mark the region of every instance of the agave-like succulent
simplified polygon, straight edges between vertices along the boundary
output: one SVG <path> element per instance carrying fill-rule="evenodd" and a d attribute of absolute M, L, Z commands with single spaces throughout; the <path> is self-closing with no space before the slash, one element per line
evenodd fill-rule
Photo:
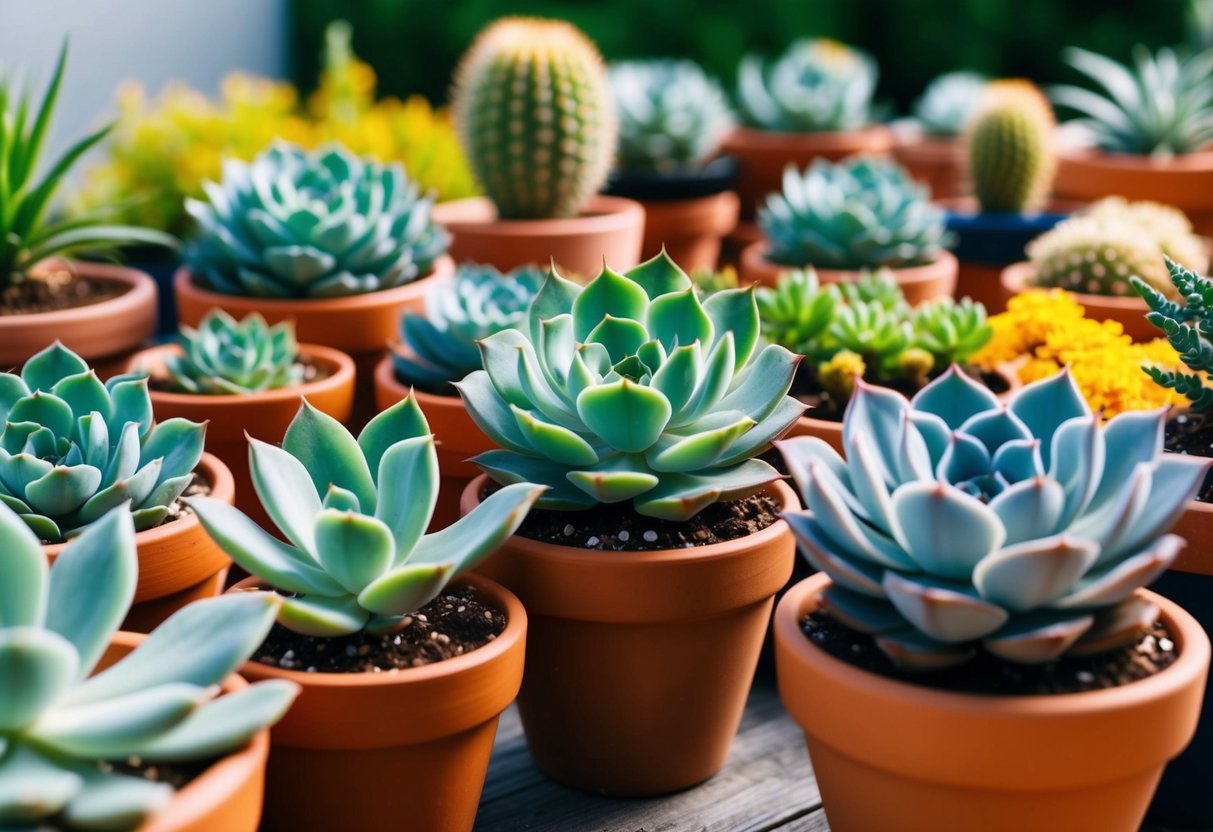
<path fill-rule="evenodd" d="M 182 354 L 169 354 L 164 361 L 165 379 L 174 390 L 185 393 L 209 395 L 244 394 L 294 386 L 300 384 L 304 371 L 295 337 L 293 321 L 286 321 L 270 326 L 260 314 L 254 312 L 238 322 L 221 309 L 213 309 L 204 316 L 197 329 L 182 325 L 180 339 Z"/>
<path fill-rule="evenodd" d="M 904 170 L 891 161 L 867 157 L 856 157 L 836 163 L 816 158 L 802 175 L 791 164 L 784 170 L 782 192 L 769 195 L 758 213 L 758 222 L 767 244 L 766 258 L 772 262 L 793 266 L 837 269 L 892 268 L 920 265 L 933 261 L 952 240 L 946 229 L 944 209 L 930 203 L 928 190 L 912 180 Z"/>
<path fill-rule="evenodd" d="M 147 378 L 139 374 L 115 376 L 103 384 L 82 358 L 57 342 L 32 357 L 18 374 L 0 373 L 0 501 L 19 514 L 41 539 L 54 543 L 74 534 L 118 505 L 130 503 L 136 529 L 141 531 L 161 523 L 173 502 L 188 487 L 203 450 L 205 425 L 174 417 L 154 425 Z"/>
<path fill-rule="evenodd" d="M 434 441 L 422 412 L 411 395 L 370 420 L 356 440 L 340 423 L 304 402 L 278 447 L 250 438 L 250 460 L 253 485 L 264 508 L 287 542 L 273 536 L 233 506 L 207 497 L 188 500 L 209 535 L 240 566 L 285 594 L 278 621 L 285 627 L 307 635 L 334 637 L 362 631 L 388 633 L 401 628 L 403 618 L 435 598 L 454 577 L 478 563 L 512 535 L 543 488 L 525 483 L 500 489 L 452 526 L 425 536 L 438 493 L 439 473 Z"/>
<path fill-rule="evenodd" d="M 958 71 L 943 74 L 932 81 L 914 105 L 914 119 L 921 129 L 924 135 L 938 137 L 956 137 L 963 132 L 971 116 L 975 111 L 988 84 L 988 79 L 977 73 L 966 71 Z"/>
<path fill-rule="evenodd" d="M 1163 533 L 1176 521 L 1202 481 L 1210 461 L 1162 452 L 1165 411 L 1127 411 L 1101 426 L 1067 371 L 1022 388 L 1008 405 L 958 371 L 948 371 L 908 401 L 896 392 L 859 383 L 843 424 L 844 459 L 820 439 L 804 437 L 779 444 L 808 509 L 784 514 L 810 562 L 833 578 L 822 605 L 843 624 L 874 636 L 879 647 L 897 664 L 926 670 L 965 662 L 980 648 L 1009 662 L 1044 663 L 1065 655 L 1093 654 L 1131 643 L 1157 619 L 1157 607 L 1134 594 L 1165 570 L 1184 545 L 1180 537 Z"/>
<path fill-rule="evenodd" d="M 449 235 L 431 219 L 432 197 L 422 197 L 399 163 L 382 165 L 353 155 L 337 144 L 311 152 L 280 141 L 249 162 L 225 159 L 221 183 L 204 182 L 207 200 L 187 199 L 187 210 L 198 224 L 198 233 L 182 254 L 195 279 L 211 290 L 228 294 L 283 298 L 347 296 L 396 287 L 423 277 L 448 246 Z"/>
<path fill-rule="evenodd" d="M 456 384 L 475 423 L 501 447 L 472 459 L 498 483 L 533 482 L 549 486 L 537 505 L 566 510 L 631 500 L 638 514 L 685 521 L 713 502 L 738 498 L 777 478 L 775 469 L 755 457 L 798 418 L 805 407 L 787 395 L 798 358 L 783 347 L 771 345 L 758 350 L 759 316 L 752 289 L 720 290 L 701 303 L 688 276 L 663 253 L 622 275 L 607 268 L 584 288 L 551 272 L 530 308 L 525 327 L 505 330 L 481 341 L 484 367 Z"/>
<path fill-rule="evenodd" d="M 116 507 L 67 546 L 49 569 L 38 539 L 12 510 L 0 504 L 0 704 L 0 826 L 7 830 L 53 828 L 124 831 L 138 827 L 172 800 L 172 786 L 115 771 L 111 764 L 137 759 L 156 764 L 204 762 L 237 749 L 284 714 L 299 691 L 294 683 L 274 679 L 216 698 L 217 686 L 247 660 L 271 628 L 279 599 L 267 593 L 233 595 L 196 602 L 175 613 L 122 660 L 91 676 L 134 599 L 137 577 L 136 544 L 129 510 Z"/>
<path fill-rule="evenodd" d="M 737 96 L 743 118 L 750 126 L 765 130 L 799 132 L 847 131 L 863 127 L 871 121 L 871 103 L 878 75 L 876 62 L 866 53 L 829 39 L 803 39 L 795 41 L 770 69 L 765 71 L 762 58 L 755 55 L 745 56 L 739 67 Z"/>
<path fill-rule="evenodd" d="M 449 385 L 481 367 L 481 358 L 477 342 L 501 330 L 514 327 L 520 323 L 544 279 L 546 273 L 533 266 L 523 266 L 503 274 L 490 265 L 460 264 L 453 279 L 438 281 L 426 295 L 425 314 L 406 312 L 400 322 L 401 348 L 394 351 L 393 360 L 396 376 L 400 381 L 434 393 L 454 392 Z"/>

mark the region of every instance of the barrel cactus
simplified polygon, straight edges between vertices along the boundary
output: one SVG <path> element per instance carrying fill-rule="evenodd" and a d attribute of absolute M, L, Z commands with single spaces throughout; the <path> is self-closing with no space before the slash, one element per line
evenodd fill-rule
<path fill-rule="evenodd" d="M 1050 189 L 1055 167 L 1053 136 L 1056 124 L 1052 109 L 1044 95 L 1031 82 L 1020 80 L 1002 80 L 989 83 L 984 99 L 967 133 L 969 170 L 977 198 L 983 212 L 1031 213 L 1041 207 Z"/>
<path fill-rule="evenodd" d="M 566 511 L 631 500 L 638 514 L 679 521 L 689 519 L 711 503 L 742 497 L 779 477 L 774 468 L 755 457 L 794 423 L 805 407 L 787 395 L 798 358 L 775 344 L 759 348 L 759 317 L 752 289 L 720 290 L 701 302 L 688 276 L 663 253 L 622 275 L 608 268 L 583 288 L 551 272 L 529 310 L 525 326 L 500 332 L 481 342 L 484 367 L 456 385 L 474 422 L 501 448 L 478 455 L 473 461 L 500 483 L 533 482 L 549 486 L 537 505 Z"/>
<path fill-rule="evenodd" d="M 756 55 L 745 56 L 739 67 L 737 97 L 742 117 L 749 126 L 769 131 L 804 132 L 848 131 L 865 127 L 871 120 L 871 106 L 878 75 L 876 61 L 866 53 L 835 41 L 826 39 L 799 39 L 769 69 L 764 67 L 762 58 Z"/>
<path fill-rule="evenodd" d="M 181 354 L 169 354 L 164 361 L 164 381 L 176 392 L 205 395 L 239 395 L 294 386 L 301 382 L 304 372 L 295 338 L 293 322 L 286 321 L 270 326 L 260 314 L 253 313 L 238 322 L 223 310 L 213 309 L 204 316 L 197 329 L 182 325 L 180 334 Z"/>
<path fill-rule="evenodd" d="M 183 256 L 195 280 L 208 289 L 227 294 L 277 298 L 343 297 L 401 286 L 424 276 L 446 249 L 450 237 L 431 220 L 432 197 L 422 197 L 399 163 L 383 165 L 358 158 L 337 144 L 311 151 L 279 141 L 249 162 L 225 159 L 221 183 L 204 183 L 207 200 L 187 199 L 186 209 L 197 223 L 197 235 L 186 245 Z"/>
<path fill-rule="evenodd" d="M 1007 405 L 959 372 L 949 371 L 908 401 L 896 392 L 859 383 L 843 424 L 845 459 L 820 439 L 804 437 L 779 443 L 808 509 L 784 514 L 809 561 L 834 581 L 822 598 L 823 608 L 847 627 L 874 636 L 877 645 L 899 666 L 924 670 L 964 663 L 980 649 L 1008 662 L 1045 663 L 1066 655 L 1096 654 L 1134 642 L 1157 619 L 1158 607 L 1134 593 L 1166 570 L 1185 544 L 1167 532 L 1195 493 L 1211 461 L 1162 452 L 1165 410 L 1126 412 L 1101 425 L 1067 371 L 1023 387 Z"/>
<path fill-rule="evenodd" d="M 119 375 L 102 384 L 83 359 L 57 342 L 32 357 L 17 374 L 0 373 L 0 501 L 19 514 L 41 539 L 55 543 L 73 535 L 118 505 L 129 504 L 137 531 L 162 523 L 170 506 L 190 483 L 203 450 L 205 426 L 176 417 L 154 425 L 147 378 L 140 375 Z"/>
<path fill-rule="evenodd" d="M 989 82 L 983 75 L 967 71 L 945 73 L 933 80 L 913 107 L 914 121 L 925 136 L 949 138 L 962 134 L 970 118 L 979 104 Z"/>
<path fill-rule="evenodd" d="M 456 71 L 452 103 L 459 136 L 477 179 L 503 219 L 557 218 L 574 216 L 605 182 L 615 149 L 617 130 L 606 71 L 596 47 L 575 26 L 563 21 L 509 16 L 493 23 L 478 36 Z"/>

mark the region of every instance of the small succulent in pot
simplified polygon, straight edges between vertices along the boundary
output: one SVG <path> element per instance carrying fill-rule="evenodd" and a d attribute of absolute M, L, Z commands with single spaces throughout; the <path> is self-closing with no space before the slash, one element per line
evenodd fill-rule
<path fill-rule="evenodd" d="M 187 199 L 187 208 L 199 229 L 182 254 L 196 281 L 208 289 L 227 294 L 274 298 L 332 298 L 398 287 L 423 277 L 446 249 L 450 237 L 431 220 L 432 197 L 422 196 L 398 162 L 384 165 L 356 157 L 338 144 L 311 151 L 280 141 L 249 162 L 226 159 L 221 183 L 206 182 L 207 200 Z"/>
<path fill-rule="evenodd" d="M 18 374 L 0 373 L 0 501 L 18 514 L 42 540 L 55 543 L 70 537 L 118 505 L 129 504 L 137 531 L 142 531 L 163 522 L 170 506 L 187 488 L 203 451 L 205 425 L 176 417 L 154 425 L 147 378 L 137 375 L 117 375 L 103 384 L 83 359 L 57 342 L 29 359 Z"/>
<path fill-rule="evenodd" d="M 1213 368 L 1213 280 L 1167 258 L 1166 263 L 1175 292 L 1185 302 L 1179 303 L 1139 277 L 1130 277 L 1133 287 L 1146 302 L 1150 310 L 1146 317 L 1149 322 L 1161 330 L 1190 373 L 1147 365 L 1142 368 L 1156 383 L 1186 397 L 1193 412 L 1205 414 L 1213 407 L 1213 387 L 1208 380 Z"/>
<path fill-rule="evenodd" d="M 277 619 L 284 627 L 306 635 L 334 637 L 360 632 L 390 633 L 404 626 L 404 618 L 438 596 L 450 581 L 494 551 L 519 525 L 543 488 L 529 483 L 505 487 L 487 498 L 478 508 L 441 532 L 425 535 L 438 494 L 439 472 L 434 441 L 422 412 L 411 395 L 373 418 L 356 439 L 338 422 L 305 402 L 286 432 L 281 448 L 250 438 L 250 462 L 254 489 L 286 543 L 264 530 L 241 511 L 221 501 L 202 497 L 188 500 L 207 532 L 236 563 L 286 596 Z"/>
<path fill-rule="evenodd" d="M 432 393 L 456 395 L 451 384 L 482 367 L 478 341 L 495 333 L 519 325 L 545 277 L 545 273 L 533 266 L 523 266 L 503 274 L 490 265 L 461 264 L 452 279 L 440 281 L 428 291 L 425 302 L 425 314 L 406 312 L 400 320 L 401 345 L 393 353 L 393 364 L 397 380 Z"/>
<path fill-rule="evenodd" d="M 979 104 L 989 82 L 987 78 L 977 73 L 966 71 L 957 71 L 940 75 L 929 84 L 923 94 L 914 104 L 912 120 L 926 137 L 949 138 L 961 135 Z"/>
<path fill-rule="evenodd" d="M 762 58 L 755 55 L 746 56 L 739 66 L 737 97 L 742 118 L 747 125 L 764 130 L 790 132 L 838 132 L 858 129 L 870 124 L 872 99 L 878 75 L 876 63 L 870 55 L 841 43 L 826 39 L 802 39 L 795 41 L 771 67 L 764 67 Z"/>
<path fill-rule="evenodd" d="M 1008 79 L 991 82 L 987 87 L 981 103 L 966 133 L 969 172 L 982 213 L 1030 214 L 1039 211 L 1044 204 L 1052 182 L 1056 164 L 1053 134 L 1056 128 L 1056 120 L 1048 100 L 1035 85 L 1025 80 Z"/>
<path fill-rule="evenodd" d="M 164 380 L 172 391 L 198 395 L 239 395 L 296 386 L 302 381 L 305 368 L 299 361 L 299 351 L 291 320 L 270 326 L 260 314 L 252 313 L 239 322 L 222 310 L 214 309 L 206 314 L 196 329 L 182 325 L 180 339 L 182 354 L 168 354 L 164 361 Z"/>
<path fill-rule="evenodd" d="M 805 407 L 787 395 L 798 359 L 783 346 L 759 346 L 759 316 L 752 289 L 722 290 L 701 302 L 688 276 L 663 253 L 622 274 L 608 268 L 583 288 L 552 271 L 532 303 L 523 326 L 503 331 L 481 341 L 484 367 L 456 385 L 474 422 L 500 447 L 472 459 L 498 483 L 535 482 L 549 487 L 536 505 L 566 511 L 631 500 L 637 514 L 683 522 L 714 502 L 741 498 L 777 478 L 775 469 L 755 457 L 793 424 Z"/>
<path fill-rule="evenodd" d="M 909 400 L 893 391 L 860 383 L 843 420 L 845 459 L 818 438 L 797 438 L 779 444 L 808 509 L 785 514 L 808 560 L 834 580 L 822 599 L 824 608 L 845 626 L 874 637 L 879 648 L 901 667 L 925 670 L 965 663 L 981 649 L 1007 662 L 1046 663 L 1067 655 L 1095 654 L 1133 643 L 1158 617 L 1157 607 L 1134 593 L 1162 573 L 1182 549 L 1183 539 L 1164 533 L 1179 518 L 1211 462 L 1162 452 L 1165 410 L 1124 413 L 1101 425 L 1067 371 L 1022 388 L 1007 405 L 959 372 L 948 371 Z"/>
<path fill-rule="evenodd" d="M 297 686 L 287 681 L 266 681 L 216 698 L 217 686 L 245 662 L 272 626 L 279 600 L 266 592 L 198 601 L 172 615 L 122 660 L 93 674 L 134 599 L 138 569 L 131 511 L 115 507 L 64 548 L 50 568 L 37 538 L 10 508 L 0 504 L 0 570 L 6 576 L 0 590 L 0 724 L 0 824 L 6 829 L 52 828 L 123 831 L 136 828 L 165 807 L 173 797 L 173 786 L 114 769 L 134 759 L 150 764 L 198 764 L 228 754 L 283 716 L 298 692 Z"/>

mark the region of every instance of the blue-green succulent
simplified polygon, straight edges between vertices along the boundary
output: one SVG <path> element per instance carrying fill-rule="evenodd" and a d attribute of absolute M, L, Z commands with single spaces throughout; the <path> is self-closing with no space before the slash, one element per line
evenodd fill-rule
<path fill-rule="evenodd" d="M 763 130 L 793 132 L 847 131 L 862 128 L 871 121 L 871 106 L 878 75 L 876 63 L 869 54 L 832 40 L 819 38 L 797 40 L 770 68 L 765 68 L 761 57 L 749 54 L 739 65 L 737 97 L 742 117 L 746 124 Z"/>
<path fill-rule="evenodd" d="M 986 90 L 988 79 L 977 73 L 966 71 L 957 71 L 940 75 L 930 83 L 920 98 L 915 102 L 913 110 L 915 122 L 926 136 L 947 138 L 959 136 L 964 130 Z"/>

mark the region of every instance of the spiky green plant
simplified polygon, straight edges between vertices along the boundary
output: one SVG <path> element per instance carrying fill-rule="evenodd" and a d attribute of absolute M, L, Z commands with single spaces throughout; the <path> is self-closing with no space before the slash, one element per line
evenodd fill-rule
<path fill-rule="evenodd" d="M 142 826 L 174 797 L 171 785 L 116 771 L 114 765 L 136 760 L 152 764 L 201 763 L 232 752 L 283 715 L 298 693 L 298 685 L 284 680 L 266 681 L 217 698 L 218 686 L 250 657 L 271 628 L 279 599 L 266 593 L 248 593 L 195 602 L 174 614 L 125 657 L 100 672 L 93 673 L 134 599 L 137 579 L 136 543 L 129 509 L 118 506 L 65 547 L 50 568 L 36 536 L 10 508 L 0 504 L 0 706 L 0 826 L 7 830 L 61 829 L 121 832 Z"/>
<path fill-rule="evenodd" d="M 339 297 L 392 288 L 422 278 L 445 251 L 450 237 L 431 220 L 432 197 L 422 197 L 399 163 L 383 165 L 360 159 L 336 144 L 310 152 L 289 143 L 278 142 L 249 162 L 225 159 L 221 183 L 204 183 L 207 200 L 187 199 L 187 210 L 197 223 L 197 233 L 184 249 L 184 258 L 195 280 L 211 290 L 228 294 L 278 298 Z"/>
<path fill-rule="evenodd" d="M 203 450 L 205 425 L 174 417 L 154 425 L 147 378 L 137 374 L 116 376 L 103 384 L 83 359 L 57 341 L 28 360 L 19 374 L 0 373 L 0 501 L 19 514 L 39 537 L 51 543 L 71 536 L 116 506 L 129 503 L 137 531 L 162 523 L 172 502 L 188 487 Z"/>
<path fill-rule="evenodd" d="M 524 327 L 504 330 L 480 342 L 485 366 L 456 385 L 473 420 L 500 447 L 472 459 L 498 483 L 533 482 L 550 486 L 537 505 L 570 511 L 630 500 L 638 514 L 679 521 L 688 519 L 713 502 L 737 498 L 754 491 L 779 476 L 769 464 L 754 458 L 797 419 L 805 407 L 787 395 L 798 358 L 781 346 L 758 348 L 759 316 L 752 289 L 720 290 L 701 302 L 688 276 L 663 253 L 622 275 L 607 268 L 584 288 L 551 272 L 532 304 Z"/>
<path fill-rule="evenodd" d="M 451 580 L 490 554 L 515 531 L 543 488 L 526 483 L 502 488 L 453 525 L 433 534 L 425 535 L 438 496 L 439 472 L 434 440 L 422 412 L 411 395 L 371 419 L 356 440 L 340 423 L 305 402 L 284 435 L 282 448 L 249 438 L 252 482 L 263 507 L 287 543 L 260 528 L 240 510 L 221 501 L 202 497 L 187 501 L 210 536 L 238 565 L 286 595 L 277 619 L 283 626 L 306 635 L 333 637 L 359 632 L 390 633 L 404 626 L 402 620 L 437 596 Z"/>
<path fill-rule="evenodd" d="M 959 71 L 940 75 L 932 81 L 914 105 L 913 112 L 915 122 L 926 136 L 948 138 L 961 135 L 979 103 L 989 81 L 977 72 Z"/>
<path fill-rule="evenodd" d="M 743 120 L 752 127 L 770 131 L 801 132 L 847 131 L 862 128 L 871 121 L 871 105 L 878 75 L 877 64 L 869 54 L 832 40 L 820 39 L 797 39 L 770 68 L 765 68 L 763 59 L 756 55 L 747 55 L 739 65 L 737 98 Z"/>
<path fill-rule="evenodd" d="M 499 331 L 516 326 L 525 316 L 527 308 L 544 280 L 545 273 L 532 266 L 524 266 L 503 274 L 490 265 L 461 264 L 453 279 L 440 281 L 427 293 L 425 314 L 406 312 L 400 320 L 401 344 L 392 355 L 397 380 L 429 392 L 445 394 L 454 392 L 450 385 L 482 366 L 477 342 Z"/>
<path fill-rule="evenodd" d="M 509 16 L 496 21 L 479 34 L 456 70 L 452 104 L 460 139 L 477 180 L 504 219 L 556 218 L 574 216 L 606 180 L 615 150 L 617 128 L 606 71 L 594 44 L 574 26 L 564 21 Z"/>
<path fill-rule="evenodd" d="M 1050 188 L 1055 168 L 1053 136 L 1056 125 L 1052 109 L 1044 95 L 1030 82 L 1022 80 L 1002 80 L 989 83 L 983 101 L 968 130 L 966 137 L 969 171 L 982 212 L 1030 213 L 1041 208 Z"/>
<path fill-rule="evenodd" d="M 820 285 L 815 269 L 792 270 L 782 273 L 774 287 L 762 286 L 757 288 L 756 299 L 760 315 L 762 336 L 771 343 L 780 344 L 794 353 L 816 360 L 823 350 L 821 341 L 828 333 L 835 316 L 836 309 L 841 301 L 836 284 Z"/>
<path fill-rule="evenodd" d="M 1211 461 L 1162 452 L 1165 411 L 1128 411 L 1101 425 L 1067 371 L 1022 388 L 1007 405 L 959 372 L 948 371 L 908 401 L 896 392 L 859 383 L 843 424 L 844 459 L 821 439 L 802 437 L 779 444 L 809 510 L 784 513 L 808 560 L 834 581 L 821 598 L 824 609 L 846 626 L 874 636 L 878 646 L 899 666 L 926 670 L 966 662 L 979 648 L 1011 663 L 1044 663 L 1066 655 L 1095 654 L 1133 643 L 1158 618 L 1157 606 L 1134 593 L 1165 571 L 1184 545 L 1181 538 L 1163 533 L 1177 520 L 1202 481 Z"/>
<path fill-rule="evenodd" d="M 260 314 L 254 312 L 238 322 L 223 310 L 213 309 L 205 315 L 196 329 L 183 325 L 180 329 L 181 354 L 168 354 L 164 360 L 164 379 L 174 391 L 203 395 L 237 395 L 296 386 L 303 379 L 304 367 L 299 362 L 299 350 L 295 339 L 293 322 L 286 321 L 270 326 Z"/>
<path fill-rule="evenodd" d="M 937 374 L 953 364 L 962 365 L 988 343 L 994 332 L 987 322 L 987 314 L 984 306 L 966 297 L 957 302 L 949 297 L 941 297 L 921 304 L 912 311 L 913 346 L 929 353 L 933 360 L 932 372 Z"/>
<path fill-rule="evenodd" d="M 1161 330 L 1182 361 L 1192 372 L 1165 371 L 1149 365 L 1142 368 L 1156 383 L 1176 391 L 1187 398 L 1193 411 L 1206 412 L 1213 408 L 1213 387 L 1208 380 L 1213 368 L 1213 280 L 1167 258 L 1166 263 L 1176 294 L 1184 300 L 1182 304 L 1171 299 L 1138 277 L 1130 277 L 1131 284 L 1146 302 L 1150 310 L 1146 317 L 1150 323 Z"/>

